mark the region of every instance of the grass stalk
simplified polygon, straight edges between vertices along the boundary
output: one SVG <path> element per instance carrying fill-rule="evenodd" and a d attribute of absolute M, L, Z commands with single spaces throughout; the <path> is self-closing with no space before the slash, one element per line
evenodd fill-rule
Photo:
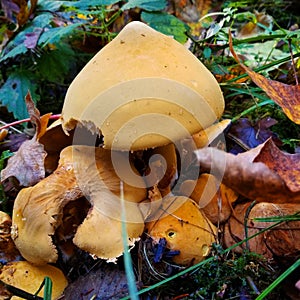
<path fill-rule="evenodd" d="M 300 266 L 300 259 L 299 259 L 283 273 L 268 286 L 256 299 L 257 300 L 261 300 L 263 299 L 275 288 L 288 276 L 295 270 Z"/>

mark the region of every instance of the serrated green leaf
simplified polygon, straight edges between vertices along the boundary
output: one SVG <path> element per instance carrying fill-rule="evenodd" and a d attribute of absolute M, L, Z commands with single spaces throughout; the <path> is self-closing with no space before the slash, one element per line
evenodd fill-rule
<path fill-rule="evenodd" d="M 37 88 L 33 80 L 31 71 L 16 71 L 10 74 L 4 85 L 0 89 L 0 100 L 1 104 L 7 108 L 10 113 L 11 111 L 16 119 L 23 119 L 28 118 L 28 114 L 25 102 L 25 96 L 29 90 L 32 96 L 35 101 L 39 101 L 39 96 L 35 92 Z"/>
<path fill-rule="evenodd" d="M 132 8 L 138 8 L 143 9 L 147 11 L 158 11 L 162 10 L 166 7 L 167 3 L 167 1 L 163 0 L 130 0 L 124 5 L 123 5 L 121 9 L 124 11 Z"/>
<path fill-rule="evenodd" d="M 64 27 L 60 27 L 52 28 L 46 30 L 42 33 L 38 42 L 38 45 L 43 47 L 49 44 L 59 44 L 61 41 L 61 39 L 68 35 L 70 35 L 77 26 L 78 28 L 81 24 L 82 23 L 78 23 L 74 24 L 68 25 Z"/>
<path fill-rule="evenodd" d="M 46 80 L 52 82 L 59 83 L 63 83 L 63 82 L 69 71 L 72 64 L 75 62 L 74 57 L 75 53 L 67 44 L 63 44 L 58 46 L 56 50 L 45 51 L 41 57 L 37 61 L 37 68 L 42 77 Z"/>
<path fill-rule="evenodd" d="M 185 43 L 187 41 L 187 37 L 186 33 L 189 29 L 189 26 L 174 16 L 166 13 L 160 12 L 161 13 L 142 12 L 141 17 L 141 18 L 153 28 L 167 35 L 173 36 L 177 41 L 181 43 Z"/>

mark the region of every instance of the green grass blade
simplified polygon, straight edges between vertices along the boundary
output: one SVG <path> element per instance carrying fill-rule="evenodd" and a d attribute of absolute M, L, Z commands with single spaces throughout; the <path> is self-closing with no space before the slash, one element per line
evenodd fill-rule
<path fill-rule="evenodd" d="M 299 211 L 295 213 L 296 214 L 281 216 L 277 216 L 263 217 L 253 218 L 253 221 L 260 222 L 279 222 L 296 221 L 300 221 L 300 211 Z"/>
<path fill-rule="evenodd" d="M 261 300 L 263 299 L 276 287 L 289 275 L 300 266 L 300 260 L 299 258 L 296 262 L 283 273 L 275 280 L 255 299 L 257 300 Z"/>
<path fill-rule="evenodd" d="M 245 110 L 232 119 L 231 122 L 235 122 L 236 121 L 242 117 L 250 113 L 255 110 L 259 107 L 260 107 L 270 104 L 274 104 L 274 101 L 272 100 L 267 100 L 256 104 Z"/>
<path fill-rule="evenodd" d="M 129 295 L 130 299 L 134 300 L 138 300 L 139 299 L 138 295 L 138 291 L 136 285 L 136 281 L 132 265 L 132 262 L 127 243 L 128 239 L 127 235 L 126 222 L 126 215 L 124 199 L 124 192 L 123 183 L 121 180 L 120 185 L 120 194 L 122 213 L 121 211 L 122 221 L 122 236 L 124 252 L 124 263 L 126 276 L 128 285 Z"/>
<path fill-rule="evenodd" d="M 207 259 L 182 271 L 159 282 L 153 285 L 143 289 L 137 292 L 138 295 L 143 294 L 147 292 L 157 288 L 173 280 L 190 272 L 194 270 L 195 270 L 201 266 L 205 265 L 206 263 L 211 262 L 214 258 L 215 257 L 211 257 Z M 223 254 L 227 253 L 251 239 L 277 226 L 283 222 L 281 221 L 275 223 L 270 226 L 263 229 L 251 236 L 239 242 L 224 250 Z M 120 300 L 125 300 L 134 299 L 129 297 L 125 297 Z"/>
<path fill-rule="evenodd" d="M 44 295 L 43 299 L 46 300 L 51 300 L 52 298 L 52 281 L 47 275 L 44 279 Z"/>

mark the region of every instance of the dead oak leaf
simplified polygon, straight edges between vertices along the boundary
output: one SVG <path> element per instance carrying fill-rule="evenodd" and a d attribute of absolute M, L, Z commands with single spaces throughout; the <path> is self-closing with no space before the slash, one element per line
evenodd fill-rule
<path fill-rule="evenodd" d="M 232 37 L 229 32 L 229 44 L 230 50 L 232 54 L 236 60 L 247 73 L 255 84 L 265 91 L 268 96 L 276 103 L 279 105 L 290 120 L 297 124 L 300 124 L 300 86 L 296 85 L 294 86 L 285 84 L 274 80 L 268 79 L 261 75 L 255 72 L 243 64 L 238 57 L 233 48 Z"/>
<path fill-rule="evenodd" d="M 255 148 L 241 154 L 235 155 L 213 148 L 205 148 L 194 151 L 202 169 L 213 174 L 226 185 L 238 193 L 246 197 L 253 200 L 278 203 L 300 203 L 299 166 L 300 159 L 299 154 L 278 154 L 279 148 L 274 152 L 274 147 L 277 148 L 270 139 L 264 143 Z M 276 164 L 270 161 L 277 160 Z"/>
<path fill-rule="evenodd" d="M 288 188 L 293 192 L 300 192 L 300 153 L 294 154 L 285 153 L 281 151 L 276 146 L 272 140 L 272 139 L 267 140 L 254 160 L 254 162 L 262 162 L 272 170 L 276 172 L 281 178 L 285 183 Z"/>
<path fill-rule="evenodd" d="M 27 108 L 32 124 L 36 127 L 36 131 L 34 137 L 30 140 L 24 142 L 15 154 L 15 155 L 9 158 L 6 168 L 2 170 L 1 175 L 1 180 L 5 187 L 11 188 L 7 182 L 10 177 L 14 177 L 18 180 L 18 184 L 23 187 L 27 186 L 31 186 L 35 184 L 41 180 L 45 177 L 45 171 L 44 162 L 46 155 L 43 145 L 39 143 L 38 138 L 42 136 L 45 133 L 49 119 L 51 114 L 47 114 L 41 117 L 39 112 L 35 106 L 29 93 L 28 92 L 25 99 Z"/>

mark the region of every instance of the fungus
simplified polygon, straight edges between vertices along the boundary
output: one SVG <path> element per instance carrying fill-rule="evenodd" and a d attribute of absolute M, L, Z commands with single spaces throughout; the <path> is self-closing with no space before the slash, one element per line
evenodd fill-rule
<path fill-rule="evenodd" d="M 128 245 L 133 245 L 135 240 L 143 233 L 144 221 L 141 211 L 146 214 L 150 203 L 144 202 L 147 208 L 137 205 L 147 198 L 146 188 L 158 187 L 162 196 L 169 195 L 177 173 L 177 159 L 174 145 L 184 138 L 188 138 L 214 123 L 222 114 L 224 107 L 224 101 L 220 87 L 210 72 L 190 51 L 170 37 L 164 35 L 139 22 L 130 22 L 118 35 L 115 39 L 99 51 L 76 77 L 68 89 L 62 111 L 62 118 L 43 135 L 40 140 L 48 154 L 45 161 L 46 170 L 51 174 L 34 186 L 21 190 L 14 203 L 12 236 L 22 255 L 31 262 L 38 264 L 56 261 L 58 256 L 53 237 L 58 233 L 61 239 L 67 238 L 64 229 L 64 209 L 68 203 L 84 199 L 89 202 L 88 213 L 84 219 L 74 224 L 73 241 L 78 247 L 98 257 L 111 261 L 123 253 L 123 245 L 121 231 L 122 216 L 121 218 L 120 182 L 124 182 L 124 201 L 128 239 Z M 132 152 L 145 151 L 159 159 L 147 161 L 148 169 L 138 172 L 131 162 Z M 194 207 L 201 226 L 209 227 L 200 212 Z M 199 254 L 191 254 L 196 262 L 205 255 L 203 251 Z M 182 204 L 175 200 L 171 207 L 175 210 Z M 103 138 L 102 148 L 98 147 L 97 141 L 99 137 Z M 212 229 L 207 236 L 204 229 L 203 237 L 212 236 Z M 165 197 L 161 197 L 161 205 L 165 205 Z M 207 239 L 204 244 L 209 247 L 211 240 Z M 193 205 L 188 201 L 182 208 Z M 193 258 L 184 258 L 184 263 Z M 198 226 L 184 225 L 185 228 Z M 151 216 L 155 215 L 155 211 L 151 210 Z M 55 139 L 54 144 L 50 137 Z"/>
<path fill-rule="evenodd" d="M 193 200 L 182 196 L 166 198 L 161 209 L 156 212 L 156 220 L 146 224 L 146 228 L 148 233 L 153 240 L 158 243 L 160 238 L 165 238 L 167 242 L 167 247 L 171 250 L 179 250 L 180 254 L 173 257 L 174 262 L 181 265 L 186 265 L 195 264 L 203 260 L 210 252 L 210 246 L 215 240 L 216 228 L 205 216 Z M 180 207 L 175 210 L 171 209 L 173 205 Z"/>
<path fill-rule="evenodd" d="M 209 126 L 222 115 L 224 107 L 223 95 L 217 82 L 209 70 L 187 49 L 172 38 L 158 32 L 141 22 L 132 22 L 125 26 L 115 39 L 99 51 L 74 79 L 67 92 L 62 111 L 62 120 L 63 128 L 67 132 L 75 128 L 78 123 L 85 126 L 95 133 L 101 132 L 104 137 L 104 147 L 122 150 L 141 150 L 165 145 L 196 133 Z"/>
<path fill-rule="evenodd" d="M 62 294 L 64 290 L 67 285 L 67 280 L 61 270 L 53 266 L 49 265 L 39 266 L 35 266 L 26 261 L 18 261 L 9 263 L 1 268 L 0 279 L 4 283 L 22 290 L 29 293 L 34 294 L 37 292 L 46 276 L 52 280 L 52 299 L 58 299 Z M 38 293 L 38 296 L 43 296 L 43 289 Z M 14 296 L 10 298 L 16 300 L 21 298 Z"/>
<path fill-rule="evenodd" d="M 12 227 L 12 237 L 17 247 L 24 258 L 33 263 L 40 264 L 55 262 L 58 257 L 57 251 L 53 241 L 53 237 L 58 227 L 62 225 L 63 215 L 63 209 L 69 202 L 79 199 L 83 196 L 89 200 L 91 208 L 82 224 L 75 224 L 78 228 L 75 234 L 74 243 L 79 247 L 99 257 L 111 260 L 122 254 L 123 248 L 121 230 L 120 201 L 116 195 L 119 195 L 119 178 L 115 172 L 110 157 L 110 151 L 99 148 L 84 146 L 69 146 L 62 151 L 58 168 L 50 175 L 32 187 L 22 189 L 16 198 L 13 210 Z M 126 216 L 128 235 L 128 242 L 131 246 L 134 240 L 142 234 L 144 227 L 143 218 L 135 202 L 139 202 L 146 198 L 146 189 L 142 187 L 137 188 L 124 183 L 124 196 L 126 200 Z M 117 153 L 120 165 L 127 157 L 121 153 Z M 140 186 L 144 184 L 140 177 Z"/>
<path fill-rule="evenodd" d="M 238 198 L 238 194 L 226 186 L 222 183 L 218 182 L 217 178 L 213 174 L 202 173 L 197 180 L 187 180 L 182 183 L 180 187 L 180 194 L 184 196 L 188 196 L 196 202 L 208 218 L 213 224 L 224 223 L 230 216 L 233 210 L 232 205 Z"/>

